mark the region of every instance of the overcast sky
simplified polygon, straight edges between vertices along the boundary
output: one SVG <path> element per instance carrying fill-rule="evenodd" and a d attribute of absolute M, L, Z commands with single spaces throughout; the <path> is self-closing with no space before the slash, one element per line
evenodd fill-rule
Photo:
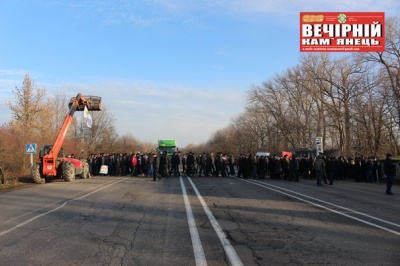
<path fill-rule="evenodd" d="M 94 95 L 103 97 L 103 103 L 116 118 L 115 126 L 119 135 L 131 134 L 139 140 L 153 142 L 165 137 L 176 139 L 180 147 L 206 142 L 215 131 L 228 125 L 232 119 L 244 110 L 246 91 L 297 64 L 301 54 L 299 50 L 299 12 L 304 11 L 374 11 L 385 12 L 386 17 L 400 15 L 400 1 L 396 0 L 303 0 L 124 0 L 0 0 L 0 124 L 8 122 L 12 116 L 5 104 L 13 96 L 11 92 L 16 86 L 20 88 L 25 74 L 29 74 L 38 87 L 45 87 L 49 96 L 61 93 L 71 97 L 80 92 L 86 95 Z"/>

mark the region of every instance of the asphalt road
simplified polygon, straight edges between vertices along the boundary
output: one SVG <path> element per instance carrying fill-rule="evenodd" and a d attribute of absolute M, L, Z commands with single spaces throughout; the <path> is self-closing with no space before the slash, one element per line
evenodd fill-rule
<path fill-rule="evenodd" d="M 164 178 L 155 182 L 146 177 L 123 177 L 97 176 L 91 179 L 77 180 L 71 183 L 55 182 L 0 194 L 0 265 L 329 265 L 400 265 L 400 186 L 393 186 L 394 196 L 386 196 L 384 183 L 357 183 L 349 181 L 336 181 L 334 185 L 316 186 L 314 179 L 289 182 L 282 180 L 262 180 L 225 177 Z"/>

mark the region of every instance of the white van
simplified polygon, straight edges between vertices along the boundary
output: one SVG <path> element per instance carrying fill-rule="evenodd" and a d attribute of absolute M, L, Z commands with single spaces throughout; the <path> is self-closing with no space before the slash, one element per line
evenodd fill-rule
<path fill-rule="evenodd" d="M 266 157 L 270 155 L 270 153 L 268 152 L 257 152 L 256 155 L 257 156 L 261 157 L 262 156 Z"/>

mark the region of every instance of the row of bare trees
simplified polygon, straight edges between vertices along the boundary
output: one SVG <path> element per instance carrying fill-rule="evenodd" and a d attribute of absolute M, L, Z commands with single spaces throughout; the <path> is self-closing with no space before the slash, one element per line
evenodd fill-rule
<path fill-rule="evenodd" d="M 26 154 L 25 148 L 27 143 L 36 143 L 38 148 L 46 144 L 53 144 L 60 130 L 69 111 L 68 106 L 70 98 L 77 95 L 71 95 L 57 94 L 52 97 L 46 97 L 46 89 L 37 87 L 28 74 L 25 77 L 21 87 L 16 87 L 13 91 L 15 98 L 7 102 L 12 114 L 12 119 L 7 123 L 0 127 L 0 166 L 6 174 L 16 176 L 29 173 L 30 159 Z M 89 154 L 103 152 L 107 153 L 118 152 L 127 152 L 146 151 L 154 149 L 155 145 L 151 143 L 141 142 L 131 135 L 127 135 L 119 136 L 116 131 L 114 117 L 103 104 L 103 111 L 99 112 L 92 112 L 93 124 L 91 128 L 87 128 L 84 124 L 81 117 L 76 114 L 68 132 L 68 135 L 63 145 L 64 151 L 68 154 L 73 154 L 77 157 L 85 157 Z"/>
<path fill-rule="evenodd" d="M 387 152 L 398 154 L 399 149 L 400 105 L 400 56 L 399 52 L 400 42 L 400 22 L 398 16 L 386 20 L 386 50 L 382 53 L 358 53 L 343 57 L 335 57 L 327 53 L 308 54 L 301 57 L 297 65 L 263 83 L 262 85 L 254 87 L 248 91 L 245 111 L 237 117 L 225 128 L 217 131 L 200 149 L 220 150 L 235 154 L 243 152 L 293 150 L 300 148 L 315 148 L 315 137 L 323 137 L 324 150 L 338 150 L 343 156 L 371 155 L 382 156 Z"/>

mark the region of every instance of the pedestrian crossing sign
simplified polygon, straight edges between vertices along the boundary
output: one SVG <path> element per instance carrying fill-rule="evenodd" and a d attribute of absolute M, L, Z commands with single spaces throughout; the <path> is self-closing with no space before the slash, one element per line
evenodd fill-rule
<path fill-rule="evenodd" d="M 36 154 L 36 144 L 34 143 L 30 143 L 32 144 L 26 144 L 26 154 Z"/>

